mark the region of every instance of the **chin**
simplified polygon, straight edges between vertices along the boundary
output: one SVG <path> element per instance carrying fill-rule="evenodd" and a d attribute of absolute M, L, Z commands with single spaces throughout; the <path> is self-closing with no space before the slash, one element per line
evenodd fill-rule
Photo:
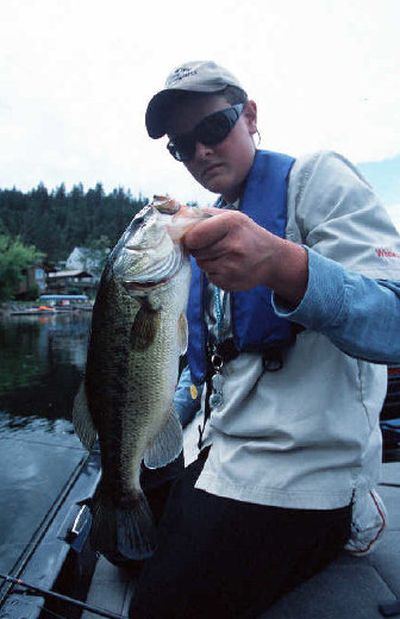
<path fill-rule="evenodd" d="M 220 194 L 224 194 L 227 191 L 229 191 L 229 185 L 225 180 L 225 183 L 222 179 L 218 179 L 217 178 L 213 179 L 209 179 L 211 180 L 203 185 L 203 186 L 210 191 L 214 193 Z"/>
<path fill-rule="evenodd" d="M 214 188 L 209 187 L 208 190 L 223 196 L 227 203 L 232 203 L 236 201 L 240 194 L 236 187 L 232 187 L 231 185 L 223 184 L 217 186 L 212 187 Z"/>

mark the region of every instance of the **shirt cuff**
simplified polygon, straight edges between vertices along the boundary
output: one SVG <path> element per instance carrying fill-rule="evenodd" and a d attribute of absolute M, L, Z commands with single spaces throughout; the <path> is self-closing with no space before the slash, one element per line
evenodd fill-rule
<path fill-rule="evenodd" d="M 302 300 L 296 307 L 292 307 L 285 303 L 283 299 L 272 293 L 272 302 L 275 312 L 279 316 L 301 324 L 306 327 L 315 330 L 320 330 L 325 326 L 335 322 L 342 311 L 345 298 L 345 270 L 340 264 L 319 254 L 311 249 L 304 246 L 308 254 L 308 282 L 306 291 Z"/>

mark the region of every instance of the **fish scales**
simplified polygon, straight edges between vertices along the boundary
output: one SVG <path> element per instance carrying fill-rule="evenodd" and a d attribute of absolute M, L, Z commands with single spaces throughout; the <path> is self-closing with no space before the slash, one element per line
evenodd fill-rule
<path fill-rule="evenodd" d="M 150 206 L 144 208 L 133 220 L 107 260 L 94 306 L 84 385 L 76 398 L 73 415 L 76 432 L 89 448 L 98 434 L 101 454 L 102 476 L 92 506 L 93 523 L 91 535 L 93 546 L 114 563 L 142 559 L 153 553 L 156 543 L 152 514 L 139 484 L 142 459 L 149 468 L 162 467 L 176 458 L 182 449 L 182 428 L 173 413 L 173 398 L 178 376 L 179 356 L 185 352 L 187 341 L 187 327 L 185 314 L 190 278 L 190 262 L 179 243 L 172 241 L 167 231 L 171 217 Z M 185 212 L 185 223 L 179 222 L 180 233 L 200 218 L 198 213 L 193 220 Z"/>

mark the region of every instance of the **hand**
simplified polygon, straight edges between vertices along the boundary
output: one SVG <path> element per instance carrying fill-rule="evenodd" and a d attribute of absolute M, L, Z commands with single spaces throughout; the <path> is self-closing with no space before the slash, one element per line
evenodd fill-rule
<path fill-rule="evenodd" d="M 184 235 L 183 242 L 188 251 L 195 257 L 200 268 L 206 272 L 210 281 L 224 290 L 231 291 L 247 290 L 259 285 L 268 286 L 290 303 L 297 303 L 303 296 L 307 283 L 307 255 L 304 248 L 274 235 L 255 223 L 251 218 L 238 211 L 210 208 L 206 211 L 215 216 L 196 224 Z"/>

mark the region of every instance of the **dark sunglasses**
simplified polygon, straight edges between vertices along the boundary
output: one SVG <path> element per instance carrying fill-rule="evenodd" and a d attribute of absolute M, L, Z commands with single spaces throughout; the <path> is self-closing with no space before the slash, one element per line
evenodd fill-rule
<path fill-rule="evenodd" d="M 172 137 L 167 144 L 167 149 L 176 160 L 182 162 L 186 162 L 191 160 L 195 153 L 197 143 L 199 142 L 207 146 L 214 146 L 220 143 L 227 137 L 239 118 L 244 108 L 244 104 L 240 103 L 216 112 L 207 116 L 195 126 L 192 131 Z"/>

